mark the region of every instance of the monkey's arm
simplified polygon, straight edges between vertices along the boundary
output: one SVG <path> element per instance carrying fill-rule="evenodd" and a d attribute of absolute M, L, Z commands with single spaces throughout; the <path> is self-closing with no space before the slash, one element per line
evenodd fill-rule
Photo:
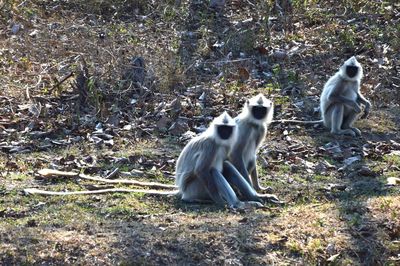
<path fill-rule="evenodd" d="M 353 100 L 343 96 L 342 94 L 345 89 L 345 85 L 342 83 L 338 83 L 340 84 L 333 88 L 330 94 L 328 95 L 327 100 L 331 103 L 329 104 L 334 104 L 338 103 L 346 105 L 354 109 L 357 113 L 361 112 L 361 109 L 357 102 Z"/>
<path fill-rule="evenodd" d="M 361 108 L 360 107 L 356 102 L 341 95 L 330 95 L 328 98 L 329 102 L 332 104 L 340 103 L 348 106 L 351 108 L 353 108 L 355 112 L 359 113 L 361 112 Z"/>
<path fill-rule="evenodd" d="M 208 178 L 207 183 L 211 198 L 216 197 L 219 199 L 223 199 L 223 201 L 227 202 L 229 207 L 233 207 L 234 208 L 239 207 L 241 202 L 240 201 L 237 197 L 234 191 L 228 182 L 225 178 L 217 169 L 213 168 L 211 168 L 210 173 L 210 177 Z"/>
<path fill-rule="evenodd" d="M 256 191 L 264 191 L 268 189 L 261 186 L 259 182 L 257 170 L 256 165 L 256 161 L 254 160 L 253 159 L 250 163 L 250 164 L 249 168 L 252 169 L 250 173 L 251 178 L 253 186 Z"/>
<path fill-rule="evenodd" d="M 237 170 L 241 175 L 250 185 L 252 184 L 250 179 L 249 174 L 245 165 L 244 161 L 242 157 L 238 155 L 234 155 L 238 157 L 237 158 L 233 158 L 235 159 L 231 161 L 236 168 Z"/>
<path fill-rule="evenodd" d="M 228 182 L 232 184 L 239 189 L 240 192 L 245 199 L 246 200 L 250 200 L 250 202 L 261 202 L 261 199 L 267 201 L 278 204 L 284 203 L 278 199 L 278 197 L 272 194 L 260 194 L 256 192 L 252 186 L 248 183 L 246 181 L 229 161 L 224 161 L 224 175 Z"/>
<path fill-rule="evenodd" d="M 229 183 L 233 185 L 237 188 L 244 198 L 245 200 L 258 201 L 262 202 L 261 201 L 257 196 L 256 192 L 250 184 L 239 172 L 235 167 L 233 164 L 228 161 L 224 162 L 223 174 L 226 179 Z"/>
<path fill-rule="evenodd" d="M 210 149 L 208 155 L 202 154 L 197 160 L 194 171 L 195 175 L 199 178 L 209 195 L 212 200 L 218 204 L 223 205 L 227 202 L 230 207 L 237 207 L 240 202 L 233 190 L 229 184 L 218 170 L 214 166 L 217 162 L 216 162 L 218 150 L 215 145 L 210 145 Z"/>
<path fill-rule="evenodd" d="M 370 111 L 371 104 L 370 101 L 368 101 L 359 91 L 357 94 L 357 101 L 364 105 L 365 106 L 364 113 L 361 117 L 361 119 L 363 119 L 367 117 Z"/>

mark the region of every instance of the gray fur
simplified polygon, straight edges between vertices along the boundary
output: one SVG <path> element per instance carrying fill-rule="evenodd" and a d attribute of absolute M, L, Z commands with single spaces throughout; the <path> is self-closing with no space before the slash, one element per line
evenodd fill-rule
<path fill-rule="evenodd" d="M 361 135 L 360 130 L 352 126 L 357 119 L 358 115 L 361 111 L 361 105 L 366 105 L 362 119 L 368 116 L 371 105 L 369 101 L 364 98 L 360 91 L 360 84 L 363 73 L 362 67 L 354 56 L 353 56 L 344 63 L 336 74 L 329 79 L 325 85 L 320 99 L 321 113 L 324 125 L 334 134 L 344 134 L 354 136 Z M 353 77 L 349 77 L 346 72 L 346 66 L 358 66 L 358 71 L 357 75 Z"/>
<path fill-rule="evenodd" d="M 265 189 L 260 186 L 256 167 L 256 156 L 257 152 L 265 138 L 267 131 L 267 126 L 271 123 L 273 114 L 273 103 L 261 94 L 260 94 L 247 101 L 241 113 L 234 119 L 238 127 L 238 137 L 229 156 L 230 161 L 253 188 L 258 191 Z M 256 119 L 252 114 L 250 109 L 254 106 L 263 106 L 268 108 L 266 116 L 261 119 Z"/>
<path fill-rule="evenodd" d="M 179 189 L 182 200 L 190 202 L 199 202 L 211 200 L 222 205 L 227 203 L 231 207 L 243 207 L 249 205 L 261 206 L 260 199 L 255 191 L 244 181 L 243 177 L 235 175 L 236 174 L 225 161 L 232 146 L 237 136 L 237 127 L 232 118 L 225 112 L 214 120 L 210 126 L 205 132 L 191 140 L 183 149 L 178 159 L 176 166 L 176 183 Z M 232 135 L 227 139 L 219 139 L 217 128 L 221 125 L 232 125 L 234 129 Z M 237 188 L 240 194 L 244 196 L 245 202 L 240 201 L 236 195 L 231 185 Z M 223 176 L 224 168 L 226 173 L 230 175 L 229 177 Z"/>

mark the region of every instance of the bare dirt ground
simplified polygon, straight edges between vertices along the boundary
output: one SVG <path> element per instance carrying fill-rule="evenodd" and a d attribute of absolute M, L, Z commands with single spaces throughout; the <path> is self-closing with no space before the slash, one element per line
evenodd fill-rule
<path fill-rule="evenodd" d="M 166 264 L 303 265 L 398 265 L 400 261 L 400 185 L 396 179 L 400 177 L 400 93 L 400 7 L 397 2 L 363 1 L 328 1 L 318 4 L 313 1 L 292 1 L 292 6 L 285 6 L 286 1 L 228 1 L 225 9 L 218 11 L 209 8 L 206 1 L 67 1 L 0 1 L 0 170 L 0 265 L 41 265 L 88 264 L 109 265 Z M 214 116 L 225 110 L 236 116 L 247 97 L 262 92 L 275 102 L 275 119 L 319 120 L 318 109 L 319 95 L 325 82 L 347 58 L 356 54 L 364 69 L 362 92 L 374 104 L 369 118 L 356 122 L 364 135 L 358 138 L 333 136 L 320 126 L 271 124 L 266 141 L 260 151 L 258 165 L 262 185 L 272 187 L 274 193 L 287 203 L 283 206 L 266 205 L 265 209 L 237 211 L 211 205 L 184 204 L 176 196 L 149 196 L 141 193 L 54 197 L 24 194 L 23 189 L 30 187 L 58 191 L 88 190 L 118 187 L 77 178 L 42 178 L 37 171 L 46 168 L 80 172 L 101 177 L 135 179 L 173 184 L 175 161 L 188 138 L 205 127 Z"/>

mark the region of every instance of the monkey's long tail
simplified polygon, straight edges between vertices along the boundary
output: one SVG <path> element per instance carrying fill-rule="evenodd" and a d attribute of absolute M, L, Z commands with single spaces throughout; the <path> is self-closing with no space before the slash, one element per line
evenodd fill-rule
<path fill-rule="evenodd" d="M 272 123 L 284 123 L 301 124 L 307 124 L 305 125 L 312 124 L 323 124 L 323 120 L 322 119 L 320 120 L 305 121 L 301 120 L 290 120 L 282 119 L 280 120 L 273 120 Z"/>
<path fill-rule="evenodd" d="M 42 190 L 34 188 L 29 188 L 22 190 L 27 194 L 38 194 L 52 196 L 57 196 L 80 195 L 98 194 L 111 193 L 142 193 L 154 195 L 178 195 L 179 191 L 178 190 L 166 191 L 150 190 L 142 189 L 129 189 L 119 188 L 103 189 L 88 191 L 70 191 L 66 192 L 60 191 L 52 191 Z"/>

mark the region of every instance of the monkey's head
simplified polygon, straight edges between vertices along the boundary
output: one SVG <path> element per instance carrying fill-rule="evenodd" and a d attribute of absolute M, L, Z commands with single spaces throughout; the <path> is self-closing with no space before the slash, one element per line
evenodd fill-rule
<path fill-rule="evenodd" d="M 258 124 L 262 124 L 266 123 L 268 124 L 271 122 L 273 114 L 273 102 L 265 97 L 264 95 L 260 93 L 254 97 L 251 98 L 247 100 L 243 109 L 242 114 L 244 114 L 247 118 L 252 120 L 254 123 Z"/>
<path fill-rule="evenodd" d="M 342 78 L 351 81 L 361 80 L 363 74 L 363 70 L 361 65 L 353 55 L 352 57 L 345 61 L 345 62 L 341 67 L 339 71 Z"/>
<path fill-rule="evenodd" d="M 208 128 L 212 131 L 209 132 L 216 137 L 215 138 L 219 144 L 229 146 L 235 141 L 237 134 L 237 126 L 235 122 L 231 116 L 225 111 L 219 116 L 214 119 L 210 127 Z"/>

